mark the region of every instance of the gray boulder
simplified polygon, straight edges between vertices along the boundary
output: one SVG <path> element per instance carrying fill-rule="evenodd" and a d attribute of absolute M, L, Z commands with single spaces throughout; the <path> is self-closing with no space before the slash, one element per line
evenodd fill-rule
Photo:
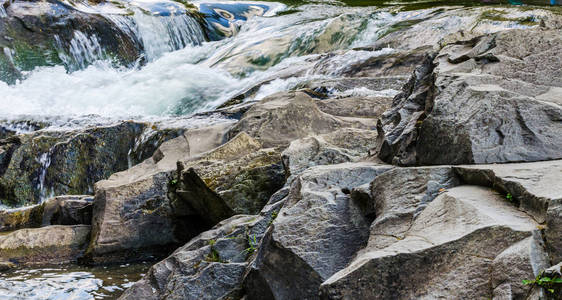
<path fill-rule="evenodd" d="M 403 165 L 515 162 L 557 159 L 562 157 L 562 140 L 557 132 L 562 131 L 560 98 L 562 86 L 561 61 L 552 58 L 562 51 L 559 30 L 538 30 L 515 30 L 505 31 L 446 46 L 439 53 L 434 61 L 431 55 L 423 66 L 419 68 L 401 93 L 394 99 L 393 106 L 383 117 L 379 129 L 384 135 L 379 157 L 388 162 Z"/>
<path fill-rule="evenodd" d="M 498 255 L 493 261 L 491 275 L 492 279 L 493 299 L 528 299 L 531 294 L 535 292 L 527 285 L 523 285 L 523 280 L 531 280 L 540 274 L 542 270 L 550 266 L 549 259 L 544 250 L 544 243 L 541 235 L 537 232 L 533 232 L 533 235 L 511 246 Z"/>
<path fill-rule="evenodd" d="M 279 202 L 275 204 L 266 206 L 259 215 L 237 215 L 221 222 L 211 229 L 202 233 L 180 248 L 167 258 L 151 267 L 145 276 L 126 291 L 119 299 L 239 299 L 243 296 L 242 282 L 248 262 L 258 247 L 266 230 L 271 223 L 283 202 Z"/>
<path fill-rule="evenodd" d="M 272 194 L 282 187 L 285 181 L 285 173 L 281 163 L 281 157 L 278 151 L 272 148 L 261 149 L 261 144 L 246 133 L 242 132 L 225 144 L 202 155 L 178 164 L 178 184 L 173 193 L 179 200 L 184 202 L 211 226 L 235 214 L 257 214 L 264 206 Z"/>
<path fill-rule="evenodd" d="M 473 186 L 460 186 L 448 190 L 430 203 L 415 220 L 405 234 L 404 238 L 399 239 L 383 248 L 366 248 L 345 268 L 335 274 L 324 282 L 320 288 L 323 299 L 401 299 L 424 298 L 491 298 L 499 282 L 492 280 L 492 272 L 501 270 L 505 257 L 519 251 L 517 243 L 527 244 L 521 246 L 526 254 L 523 264 L 538 267 L 542 264 L 532 260 L 547 256 L 541 245 L 540 238 L 524 241 L 535 235 L 540 235 L 537 229 L 538 224 L 530 217 L 516 208 L 490 189 Z M 516 265 L 529 273 L 523 272 L 525 277 L 529 278 L 533 276 L 530 268 Z M 516 283 L 517 288 L 522 288 L 522 283 Z M 505 284 L 515 284 L 511 280 Z"/>
<path fill-rule="evenodd" d="M 154 153 L 153 157 L 125 171 L 116 173 L 107 179 L 96 183 L 92 225 L 92 236 L 86 258 L 95 263 L 140 259 L 153 253 L 164 254 L 176 245 L 196 235 L 204 229 L 197 218 L 186 218 L 185 208 L 179 203 L 173 205 L 167 196 L 170 187 L 177 183 L 172 181 L 177 167 L 177 161 L 189 158 L 211 149 L 223 143 L 225 131 L 231 124 L 221 124 L 213 126 L 188 130 L 181 136 L 166 142 Z"/>
<path fill-rule="evenodd" d="M 42 226 L 57 225 L 77 225 L 81 224 L 86 225 L 91 225 L 93 202 L 95 197 L 91 196 L 58 196 L 60 197 L 55 197 L 48 200 L 42 204 L 43 208 Z"/>
<path fill-rule="evenodd" d="M 312 136 L 292 141 L 289 146 L 282 152 L 283 164 L 288 174 L 293 177 L 310 167 L 318 165 L 326 165 L 337 164 L 347 162 L 354 162 L 366 157 L 370 154 L 370 150 L 376 148 L 376 131 L 350 128 L 343 128 L 332 132 L 316 136 Z"/>
<path fill-rule="evenodd" d="M 286 146 L 292 141 L 310 135 L 328 133 L 336 129 L 343 127 L 354 127 L 350 122 L 344 121 L 321 111 L 315 102 L 315 100 L 303 91 L 297 91 L 293 92 L 280 93 L 270 96 L 255 104 L 245 113 L 240 121 L 233 127 L 229 133 L 229 137 L 233 137 L 241 132 L 245 132 L 252 137 L 257 139 L 265 147 Z"/>
<path fill-rule="evenodd" d="M 440 194 L 460 183 L 451 167 L 421 167 L 417 168 L 395 168 L 375 178 L 370 185 L 370 201 L 366 203 L 364 209 L 371 215 L 376 218 L 371 225 L 369 243 L 371 248 L 384 248 L 393 243 L 404 238 L 417 216 Z"/>
<path fill-rule="evenodd" d="M 535 219 L 538 223 L 545 223 L 545 236 L 550 256 L 553 261 L 560 261 L 562 257 L 562 224 L 561 220 L 562 212 L 562 189 L 559 184 L 562 179 L 562 160 L 519 164 L 487 165 L 463 166 L 454 167 L 462 181 L 471 184 L 475 184 L 492 187 L 504 194 L 506 198 Z"/>
<path fill-rule="evenodd" d="M 25 228 L 35 228 L 52 225 L 90 225 L 92 216 L 93 196 L 58 196 L 50 199 L 41 204 L 14 209 L 0 210 L 0 231 L 10 231 Z"/>
<path fill-rule="evenodd" d="M 353 258 L 354 254 L 366 244 L 368 237 L 368 222 L 362 211 L 351 199 L 348 192 L 355 187 L 371 181 L 378 175 L 388 170 L 388 166 L 380 166 L 370 163 L 350 163 L 330 166 L 319 166 L 311 168 L 304 172 L 293 182 L 283 207 L 263 240 L 255 260 L 252 264 L 244 283 L 248 299 L 317 299 L 319 284 L 345 266 Z"/>

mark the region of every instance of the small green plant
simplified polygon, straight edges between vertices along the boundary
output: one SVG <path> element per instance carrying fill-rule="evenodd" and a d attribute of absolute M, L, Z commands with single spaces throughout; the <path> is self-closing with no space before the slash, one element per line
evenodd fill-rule
<path fill-rule="evenodd" d="M 170 180 L 170 185 L 172 186 L 176 186 L 178 184 L 178 180 L 177 179 L 174 179 Z"/>
<path fill-rule="evenodd" d="M 220 256 L 217 250 L 211 247 L 211 249 L 209 253 L 206 257 L 205 260 L 209 262 L 222 262 L 220 258 Z"/>
<path fill-rule="evenodd" d="M 276 211 L 274 211 L 273 213 L 272 211 L 271 218 L 268 223 L 268 226 L 272 224 L 277 217 L 278 216 L 278 212 Z"/>
<path fill-rule="evenodd" d="M 542 275 L 538 275 L 534 280 L 524 280 L 522 281 L 524 285 L 535 285 L 535 284 L 545 289 L 550 293 L 554 293 L 555 291 L 556 286 L 560 287 L 561 284 L 562 286 L 562 278 L 553 278 L 545 276 L 543 277 Z"/>
<path fill-rule="evenodd" d="M 509 202 L 513 202 L 513 198 L 512 194 L 508 193 L 507 192 L 506 198 Z"/>
<path fill-rule="evenodd" d="M 252 237 L 248 236 L 248 245 L 250 246 L 243 251 L 246 252 L 246 253 L 251 255 L 252 254 L 257 250 L 258 244 L 257 239 L 255 233 Z"/>

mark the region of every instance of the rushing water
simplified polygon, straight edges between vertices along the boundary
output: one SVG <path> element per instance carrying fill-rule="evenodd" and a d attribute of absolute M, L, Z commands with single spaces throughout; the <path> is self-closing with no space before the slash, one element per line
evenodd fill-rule
<path fill-rule="evenodd" d="M 11 119 L 16 118 L 77 117 L 85 115 L 98 115 L 108 118 L 131 118 L 136 119 L 177 116 L 211 109 L 255 84 L 277 77 L 282 78 L 264 86 L 257 94 L 259 99 L 278 91 L 290 88 L 303 79 L 338 76 L 337 67 L 329 73 L 304 72 L 316 55 L 335 50 L 344 50 L 340 64 L 344 65 L 350 61 L 365 59 L 378 53 L 373 52 L 365 53 L 351 49 L 372 44 L 386 28 L 400 22 L 426 18 L 433 10 L 392 12 L 372 7 L 360 8 L 309 4 L 288 11 L 285 5 L 277 3 L 245 5 L 248 10 L 229 14 L 226 10 L 228 6 L 217 6 L 214 11 L 221 13 L 228 23 L 215 22 L 219 27 L 236 26 L 232 37 L 212 42 L 204 42 L 202 30 L 191 17 L 184 14 L 176 15 L 167 13 L 149 14 L 137 8 L 132 16 L 108 13 L 104 15 L 123 31 L 141 41 L 145 49 L 146 66 L 117 67 L 108 60 L 104 60 L 104 52 L 95 35 L 88 36 L 76 30 L 66 55 L 63 50 L 59 55 L 65 64 L 77 66 L 75 72 L 69 72 L 62 66 L 40 67 L 27 74 L 24 80 L 11 86 L 0 81 L 0 118 Z M 201 8 L 209 9 L 209 2 L 198 2 Z M 150 1 L 143 1 L 145 7 L 154 8 Z"/>

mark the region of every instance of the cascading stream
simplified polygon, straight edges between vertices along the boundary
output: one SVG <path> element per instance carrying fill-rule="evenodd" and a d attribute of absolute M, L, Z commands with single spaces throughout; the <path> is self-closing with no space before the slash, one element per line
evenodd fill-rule
<path fill-rule="evenodd" d="M 113 118 L 153 119 L 187 114 L 211 109 L 252 86 L 282 73 L 313 78 L 320 76 L 337 76 L 337 74 L 308 74 L 304 72 L 318 56 L 318 51 L 344 50 L 362 43 L 369 44 L 374 39 L 361 40 L 366 22 L 386 20 L 386 25 L 409 16 L 402 14 L 373 14 L 374 10 L 339 7 L 329 7 L 312 5 L 296 13 L 274 16 L 253 16 L 244 23 L 236 22 L 241 28 L 236 36 L 213 42 L 204 42 L 204 34 L 194 19 L 187 15 L 156 16 L 147 14 L 139 10 L 132 16 L 110 14 L 106 15 L 121 31 L 140 41 L 145 49 L 146 66 L 134 68 L 115 67 L 111 61 L 104 58 L 105 54 L 96 36 L 76 31 L 66 54 L 60 56 L 64 63 L 77 65 L 77 71 L 69 73 L 61 66 L 38 68 L 27 75 L 26 79 L 14 85 L 10 85 L 0 82 L 0 93 L 5 101 L 0 101 L 1 118 L 12 119 L 16 116 L 40 118 L 57 116 L 74 117 L 85 115 L 97 115 Z M 300 80 L 288 79 L 265 85 L 256 98 L 260 99 L 272 93 L 294 86 Z M 374 52 L 348 51 L 344 59 L 364 59 L 380 53 Z M 331 39 L 333 35 L 346 30 L 351 37 L 343 41 Z M 277 4 L 270 4 L 278 11 L 284 6 Z M 354 15 L 350 22 L 347 15 Z M 341 25 L 344 18 L 347 24 Z"/>

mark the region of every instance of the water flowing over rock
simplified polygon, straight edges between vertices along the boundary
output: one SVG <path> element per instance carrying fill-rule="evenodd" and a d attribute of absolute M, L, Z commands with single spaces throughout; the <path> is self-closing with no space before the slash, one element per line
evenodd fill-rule
<path fill-rule="evenodd" d="M 69 3 L 65 1 L 37 1 L 18 0 L 9 2 L 6 8 L 2 7 L 0 23 L 0 31 L 3 37 L 0 42 L 0 79 L 9 83 L 14 83 L 16 79 L 22 79 L 24 71 L 30 71 L 39 66 L 64 65 L 69 72 L 85 68 L 99 60 L 107 60 L 116 65 L 132 66 L 140 60 L 151 61 L 170 51 L 182 49 L 189 45 L 198 45 L 206 40 L 205 32 L 200 19 L 197 15 L 180 4 L 170 1 L 165 5 L 143 9 L 142 3 L 134 4 L 118 1 L 98 4 L 92 3 L 85 7 L 80 3 Z M 167 7 L 161 12 L 162 7 Z"/>
<path fill-rule="evenodd" d="M 31 204 L 43 201 L 54 195 L 93 193 L 93 186 L 96 181 L 109 177 L 112 173 L 127 169 L 128 165 L 127 160 L 129 150 L 135 145 L 136 138 L 140 135 L 147 124 L 134 122 L 124 122 L 113 126 L 90 128 L 85 130 L 40 132 L 17 136 L 18 142 L 14 144 L 8 164 L 0 179 L 0 198 L 8 204 Z"/>
<path fill-rule="evenodd" d="M 489 6 L 461 7 L 423 3 L 369 7 L 322 1 L 309 3 L 134 1 L 0 0 L 0 77 L 0 105 L 0 201 L 16 208 L 0 207 L 0 298 L 30 298 L 226 299 L 541 299 L 560 298 L 562 247 L 562 128 L 560 55 L 562 20 L 557 8 Z M 124 270 L 142 264 L 130 278 Z M 104 279 L 91 273 L 103 269 Z M 120 272 L 117 282 L 110 278 Z"/>

